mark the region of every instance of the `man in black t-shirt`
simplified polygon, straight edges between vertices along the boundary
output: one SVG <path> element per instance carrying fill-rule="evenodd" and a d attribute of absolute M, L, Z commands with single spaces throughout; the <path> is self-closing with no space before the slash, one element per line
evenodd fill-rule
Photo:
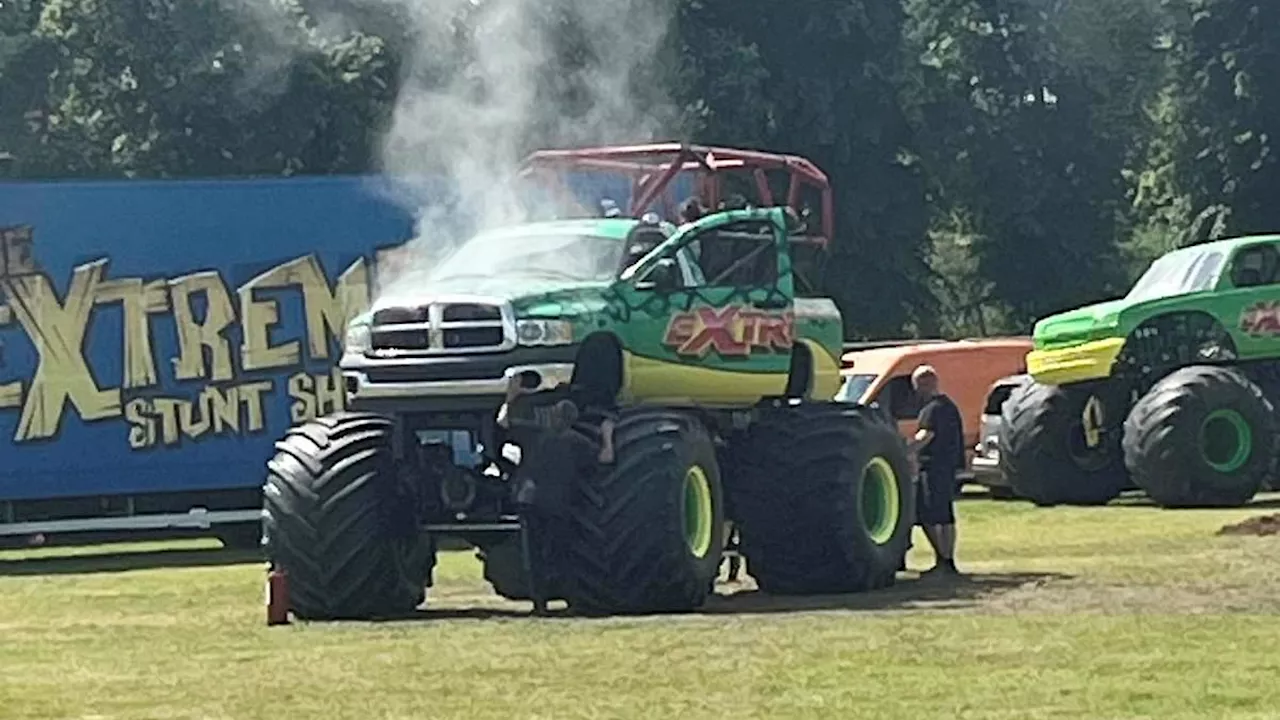
<path fill-rule="evenodd" d="M 937 565 L 928 572 L 958 573 L 954 560 L 956 537 L 954 498 L 958 470 L 963 469 L 965 457 L 962 421 L 958 408 L 951 399 L 939 391 L 937 374 L 932 367 L 923 364 L 912 373 L 912 383 L 923 405 L 919 415 L 918 431 L 909 446 L 917 453 L 921 492 L 917 500 L 918 521 L 935 552 Z"/>

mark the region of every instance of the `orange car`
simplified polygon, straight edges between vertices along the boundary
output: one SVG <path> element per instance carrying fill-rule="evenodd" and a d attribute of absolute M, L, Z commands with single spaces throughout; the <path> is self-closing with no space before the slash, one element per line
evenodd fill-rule
<path fill-rule="evenodd" d="M 971 480 L 974 451 L 980 440 L 982 416 L 991 384 L 1003 377 L 1026 372 L 1026 355 L 1033 349 L 1030 337 L 973 339 L 947 342 L 923 342 L 847 352 L 843 355 L 841 372 L 844 381 L 835 399 L 846 402 L 875 403 L 895 421 L 904 437 L 912 437 L 917 429 L 917 418 L 921 404 L 911 385 L 910 376 L 915 367 L 925 364 L 933 366 L 938 374 L 941 388 L 957 405 L 961 413 L 967 451 L 966 465 L 968 469 L 961 477 L 962 481 Z"/>

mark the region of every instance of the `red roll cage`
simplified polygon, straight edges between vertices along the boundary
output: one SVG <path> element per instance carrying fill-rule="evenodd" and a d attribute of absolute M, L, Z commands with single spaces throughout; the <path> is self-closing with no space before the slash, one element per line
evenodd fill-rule
<path fill-rule="evenodd" d="M 535 151 L 526 158 L 519 172 L 521 177 L 533 178 L 553 188 L 562 199 L 577 204 L 564 182 L 563 172 L 595 171 L 628 177 L 632 184 L 626 215 L 637 218 L 652 210 L 676 222 L 676 213 L 667 190 L 681 173 L 694 173 L 694 189 L 705 207 L 714 211 L 725 198 L 725 180 L 734 173 L 748 174 L 755 197 L 746 202 L 759 207 L 787 206 L 803 217 L 810 206 L 801 207 L 805 190 L 815 191 L 820 195 L 817 226 L 809 219 L 793 237 L 794 242 L 827 248 L 833 235 L 834 215 L 832 195 L 827 176 L 812 162 L 800 156 L 680 143 L 659 143 L 642 145 Z M 786 179 L 785 190 L 775 185 L 780 175 Z M 660 201 L 660 210 L 653 207 Z"/>

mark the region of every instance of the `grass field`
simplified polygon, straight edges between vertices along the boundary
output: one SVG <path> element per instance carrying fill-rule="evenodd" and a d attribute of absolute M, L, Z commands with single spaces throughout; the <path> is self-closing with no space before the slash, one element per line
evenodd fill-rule
<path fill-rule="evenodd" d="M 1120 718 L 1280 718 L 1280 537 L 1217 536 L 1220 526 L 1266 512 L 1278 501 L 1273 496 L 1250 508 L 1226 511 L 1163 511 L 1135 502 L 1091 509 L 1043 508 L 971 498 L 960 502 L 962 583 L 923 581 L 908 572 L 892 590 L 868 595 L 788 600 L 759 596 L 748 585 L 724 586 L 702 614 L 624 619 L 527 618 L 527 606 L 493 598 L 468 552 L 444 557 L 430 606 L 419 618 L 391 623 L 264 626 L 263 564 L 215 549 L 214 541 L 0 553 L 0 718 L 21 718 L 361 718 L 664 718 Z M 920 538 L 909 562 L 916 569 L 932 563 Z"/>

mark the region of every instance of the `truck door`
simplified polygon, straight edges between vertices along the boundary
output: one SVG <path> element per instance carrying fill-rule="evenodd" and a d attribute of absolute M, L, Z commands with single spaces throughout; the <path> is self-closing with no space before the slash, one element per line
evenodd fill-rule
<path fill-rule="evenodd" d="M 1234 252 L 1222 277 L 1213 303 L 1221 309 L 1214 313 L 1221 316 L 1233 336 L 1241 359 L 1274 356 L 1276 340 L 1280 337 L 1280 254 L 1272 242 L 1264 241 L 1241 246 Z"/>
<path fill-rule="evenodd" d="M 716 213 L 685 228 L 636 266 L 634 274 L 618 285 L 619 299 L 629 305 L 630 319 L 622 325 L 626 357 L 624 393 L 635 399 L 670 404 L 747 406 L 766 396 L 785 393 L 794 336 L 794 290 L 784 212 L 777 208 Z"/>

